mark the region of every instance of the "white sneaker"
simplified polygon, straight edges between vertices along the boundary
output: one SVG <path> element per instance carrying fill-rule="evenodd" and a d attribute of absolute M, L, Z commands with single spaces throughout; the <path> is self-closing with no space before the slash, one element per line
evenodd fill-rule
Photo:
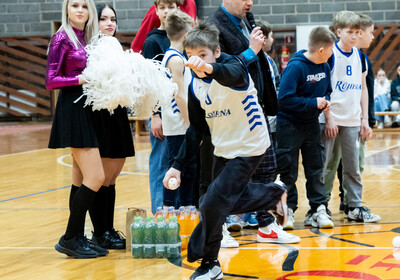
<path fill-rule="evenodd" d="M 365 222 L 375 222 L 380 220 L 382 218 L 378 215 L 376 215 L 371 213 L 369 208 L 365 207 L 358 207 L 353 210 L 349 210 L 348 215 L 348 221 Z"/>
<path fill-rule="evenodd" d="M 311 225 L 314 227 L 319 228 L 333 228 L 333 223 L 329 215 L 327 214 L 326 207 L 325 205 L 321 204 L 317 209 L 317 210 L 312 216 L 313 220 Z"/>
<path fill-rule="evenodd" d="M 286 224 L 284 226 L 283 224 L 283 229 L 286 230 L 293 230 L 294 226 L 294 221 L 295 223 L 294 217 L 294 213 L 292 209 L 290 208 L 288 208 L 288 219 Z"/>
<path fill-rule="evenodd" d="M 281 226 L 279 226 L 274 220 L 274 222 L 266 227 L 263 227 L 258 229 L 257 238 L 257 242 L 278 243 L 288 244 L 292 243 L 296 243 L 300 242 L 300 237 L 284 231 Z"/>
<path fill-rule="evenodd" d="M 387 115 L 385 115 L 384 118 L 384 127 L 390 127 L 392 122 L 391 118 Z"/>
<path fill-rule="evenodd" d="M 383 123 L 381 122 L 379 122 L 377 126 L 377 129 L 383 129 L 384 127 Z"/>
<path fill-rule="evenodd" d="M 314 215 L 310 212 L 311 210 L 308 213 L 307 211 L 306 217 L 304 223 L 305 226 L 312 226 L 313 216 Z"/>
<path fill-rule="evenodd" d="M 222 237 L 221 244 L 221 248 L 235 248 L 239 247 L 239 243 L 231 236 L 229 230 L 228 232 L 227 227 L 225 223 L 223 226 L 222 233 L 223 239 Z"/>

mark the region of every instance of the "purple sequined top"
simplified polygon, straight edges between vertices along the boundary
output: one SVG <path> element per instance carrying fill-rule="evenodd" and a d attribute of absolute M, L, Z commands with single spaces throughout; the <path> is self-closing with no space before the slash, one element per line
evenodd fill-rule
<path fill-rule="evenodd" d="M 79 85 L 79 78 L 76 76 L 80 75 L 86 66 L 87 59 L 84 47 L 86 43 L 84 38 L 85 32 L 72 27 L 82 45 L 76 48 L 63 29 L 53 35 L 49 48 L 47 63 L 45 83 L 47 89 L 52 90 L 58 88 L 76 85 Z"/>

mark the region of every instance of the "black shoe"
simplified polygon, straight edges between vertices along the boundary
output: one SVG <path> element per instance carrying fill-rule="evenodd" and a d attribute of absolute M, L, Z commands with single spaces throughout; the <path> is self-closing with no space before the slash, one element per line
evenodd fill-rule
<path fill-rule="evenodd" d="M 55 248 L 58 252 L 77 258 L 85 259 L 86 258 L 95 258 L 99 256 L 98 252 L 90 248 L 87 243 L 82 237 L 81 235 L 77 235 L 73 238 L 69 240 L 65 240 L 63 235 L 55 246 Z"/>
<path fill-rule="evenodd" d="M 126 245 L 126 244 L 125 240 L 121 240 L 120 237 L 118 238 L 113 237 L 109 231 L 106 231 L 99 237 L 94 234 L 93 234 L 92 238 L 92 242 L 104 248 L 111 249 L 125 249 Z"/>
<path fill-rule="evenodd" d="M 110 230 L 109 231 L 111 235 L 112 236 L 117 239 L 121 240 L 125 245 L 124 244 L 124 248 L 125 250 L 126 242 L 126 236 L 120 231 L 118 231 L 113 228 Z"/>
<path fill-rule="evenodd" d="M 86 238 L 86 236 L 83 236 L 83 237 L 87 243 L 88 247 L 97 252 L 99 256 L 106 256 L 109 252 L 108 250 L 94 243 Z"/>
<path fill-rule="evenodd" d="M 205 260 L 203 259 L 200 266 L 196 270 L 190 277 L 190 280 L 203 279 L 209 279 L 214 280 L 223 278 L 223 273 L 220 267 L 220 263 L 216 260 Z"/>

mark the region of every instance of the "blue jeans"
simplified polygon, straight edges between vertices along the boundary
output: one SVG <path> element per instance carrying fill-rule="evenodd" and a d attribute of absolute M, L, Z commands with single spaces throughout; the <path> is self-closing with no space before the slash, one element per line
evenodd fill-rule
<path fill-rule="evenodd" d="M 164 187 L 162 182 L 165 174 L 168 169 L 168 161 L 166 153 L 166 141 L 155 137 L 151 132 L 150 128 L 150 141 L 152 150 L 151 151 L 149 159 L 149 179 L 151 202 L 151 210 L 154 215 L 157 207 L 163 207 L 163 191 Z M 151 121 L 148 126 L 151 127 Z"/>
<path fill-rule="evenodd" d="M 374 108 L 375 112 L 380 112 L 389 111 L 390 109 L 391 102 L 390 98 L 386 95 L 380 95 L 374 98 Z M 375 116 L 377 120 L 379 123 L 383 123 L 384 119 L 384 117 L 382 116 Z"/>
<path fill-rule="evenodd" d="M 301 149 L 302 159 L 306 180 L 306 192 L 310 207 L 313 212 L 322 204 L 327 205 L 327 200 L 323 180 L 323 168 L 324 160 L 323 147 L 320 140 L 320 128 L 318 119 L 309 124 L 294 124 L 286 120 L 278 119 L 277 126 L 277 152 L 278 172 L 281 176 L 280 179 L 286 185 L 288 193 L 287 204 L 294 212 L 297 208 L 298 198 L 296 183 L 298 175 L 299 153 Z"/>

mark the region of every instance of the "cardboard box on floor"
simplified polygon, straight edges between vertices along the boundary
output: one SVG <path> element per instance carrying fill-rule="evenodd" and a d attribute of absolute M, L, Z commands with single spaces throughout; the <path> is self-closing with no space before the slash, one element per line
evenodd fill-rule
<path fill-rule="evenodd" d="M 131 251 L 131 231 L 130 227 L 133 222 L 134 218 L 134 217 L 139 216 L 143 217 L 144 220 L 147 216 L 147 213 L 145 209 L 141 208 L 131 207 L 129 207 L 126 216 L 126 250 Z"/>

